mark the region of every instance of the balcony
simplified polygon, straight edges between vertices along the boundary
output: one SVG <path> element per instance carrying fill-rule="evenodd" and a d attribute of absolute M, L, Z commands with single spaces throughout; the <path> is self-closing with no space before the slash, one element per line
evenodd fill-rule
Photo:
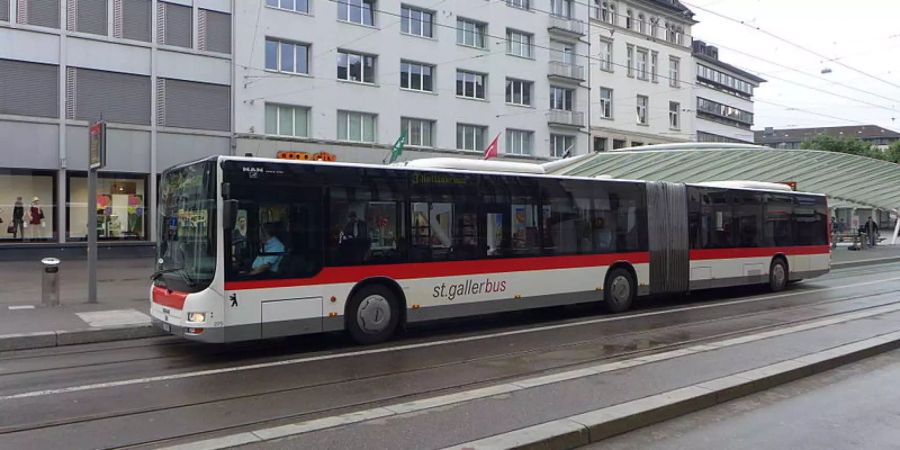
<path fill-rule="evenodd" d="M 554 77 L 577 81 L 584 81 L 585 79 L 584 67 L 583 66 L 557 61 L 550 61 L 548 69 L 548 77 Z"/>
<path fill-rule="evenodd" d="M 585 24 L 580 21 L 564 17 L 554 15 L 550 15 L 549 18 L 548 28 L 552 33 L 553 31 L 580 37 L 585 35 Z"/>
<path fill-rule="evenodd" d="M 548 113 L 548 123 L 552 125 L 558 125 L 578 127 L 584 127 L 584 113 L 579 111 L 558 110 L 552 109 Z"/>

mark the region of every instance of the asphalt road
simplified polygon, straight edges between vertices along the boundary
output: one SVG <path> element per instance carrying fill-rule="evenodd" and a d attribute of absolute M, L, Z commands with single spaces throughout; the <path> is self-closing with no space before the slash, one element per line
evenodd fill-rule
<path fill-rule="evenodd" d="M 799 284 L 783 294 L 771 295 L 760 289 L 722 290 L 684 297 L 646 301 L 639 310 L 621 315 L 602 315 L 591 306 L 553 309 L 446 322 L 413 328 L 398 340 L 377 347 L 352 347 L 342 335 L 332 334 L 226 346 L 202 345 L 170 338 L 75 346 L 0 354 L 0 448 L 78 448 L 103 448 L 165 445 L 175 439 L 199 439 L 247 429 L 309 419 L 378 405 L 385 402 L 434 396 L 524 376 L 714 339 L 894 303 L 900 284 L 900 263 L 840 270 L 824 277 Z"/>
<path fill-rule="evenodd" d="M 738 450 L 774 449 L 817 450 L 896 449 L 900 448 L 900 360 L 900 351 L 894 351 L 859 362 L 656 425 L 634 431 L 585 448 L 596 450 L 686 450 L 705 449 Z"/>

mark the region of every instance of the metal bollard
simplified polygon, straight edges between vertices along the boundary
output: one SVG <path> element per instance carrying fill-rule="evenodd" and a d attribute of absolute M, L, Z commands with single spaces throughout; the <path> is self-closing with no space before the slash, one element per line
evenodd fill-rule
<path fill-rule="evenodd" d="M 49 257 L 41 260 L 43 266 L 42 277 L 42 297 L 41 302 L 42 306 L 59 306 L 60 302 L 59 271 L 60 259 Z"/>

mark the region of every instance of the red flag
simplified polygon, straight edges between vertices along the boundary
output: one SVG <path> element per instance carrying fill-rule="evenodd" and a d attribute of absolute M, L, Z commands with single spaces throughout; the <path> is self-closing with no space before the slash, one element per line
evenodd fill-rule
<path fill-rule="evenodd" d="M 498 134 L 484 151 L 484 160 L 487 160 L 498 155 L 498 140 L 500 135 Z"/>

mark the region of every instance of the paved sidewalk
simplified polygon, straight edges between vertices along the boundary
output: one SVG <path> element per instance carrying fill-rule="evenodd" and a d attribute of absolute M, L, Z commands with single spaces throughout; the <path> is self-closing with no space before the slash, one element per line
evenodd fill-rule
<path fill-rule="evenodd" d="M 142 337 L 159 335 L 149 324 L 148 305 L 149 277 L 153 270 L 153 258 L 100 260 L 98 264 L 98 304 L 87 304 L 87 264 L 85 260 L 63 260 L 60 271 L 61 307 L 41 307 L 41 265 L 39 261 L 25 262 L 0 262 L 0 326 L 0 351 Z M 867 250 L 851 251 L 844 245 L 840 245 L 832 251 L 832 261 L 834 269 L 900 260 L 900 245 L 881 245 Z"/>

